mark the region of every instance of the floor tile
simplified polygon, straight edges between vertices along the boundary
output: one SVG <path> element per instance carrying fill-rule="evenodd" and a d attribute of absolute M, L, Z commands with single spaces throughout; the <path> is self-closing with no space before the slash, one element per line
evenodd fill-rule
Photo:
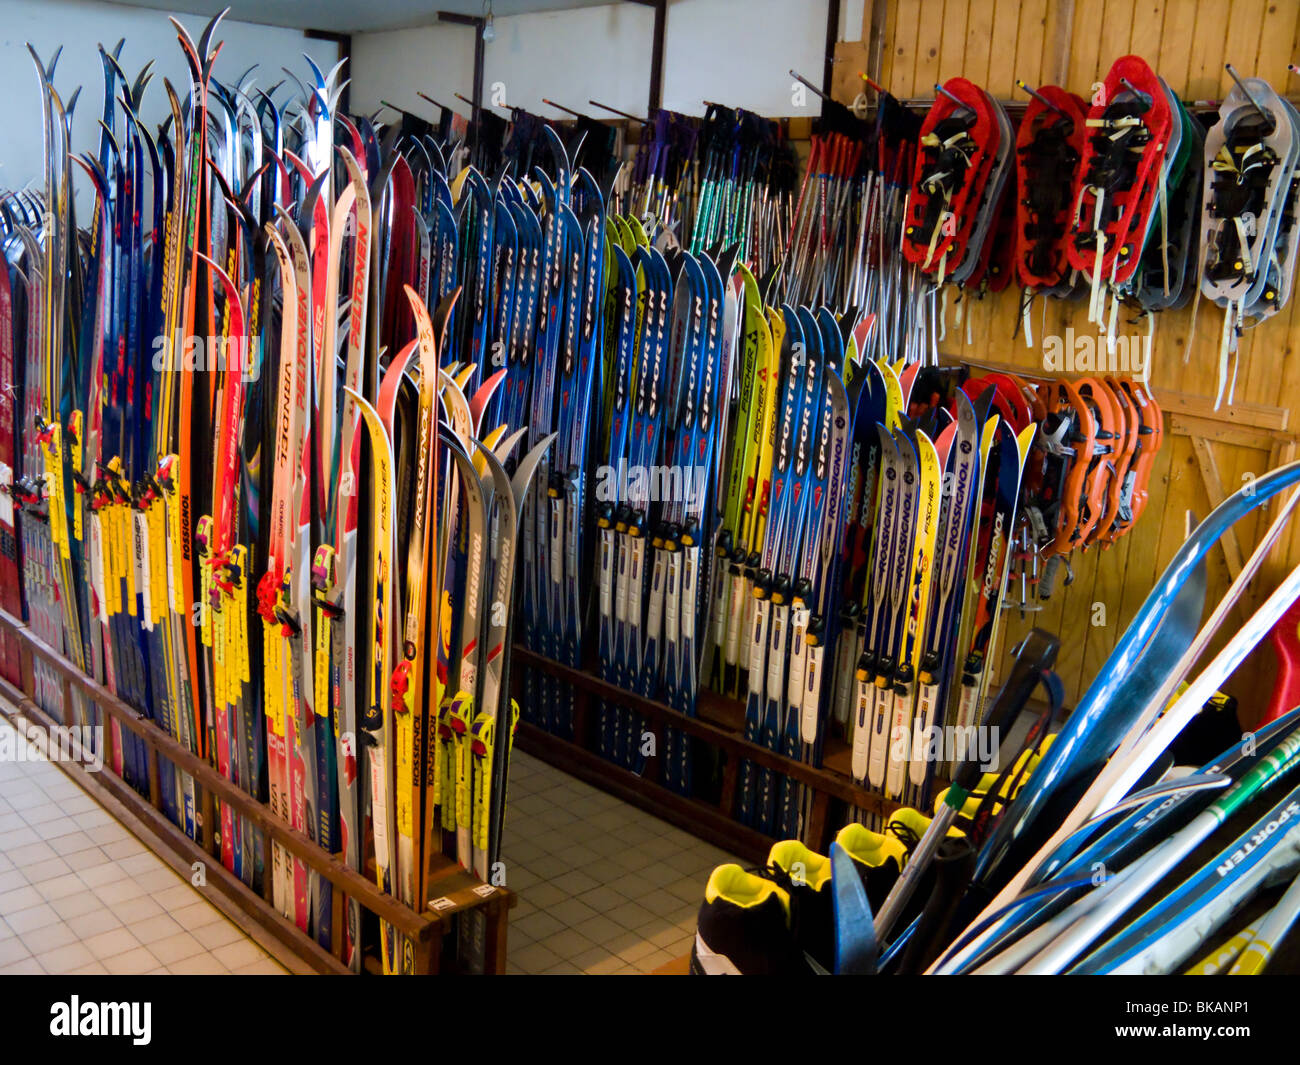
<path fill-rule="evenodd" d="M 111 958 L 104 960 L 103 964 L 110 974 L 119 975 L 139 975 L 155 970 L 159 965 L 159 960 L 154 957 L 149 950 L 141 946 Z"/>
<path fill-rule="evenodd" d="M 80 942 L 74 940 L 68 944 L 35 956 L 47 973 L 58 974 L 67 974 L 95 962 L 94 955 Z"/>
<path fill-rule="evenodd" d="M 19 936 L 14 936 L 0 941 L 0 967 L 6 966 L 17 961 L 31 956 L 30 951 Z"/>
<path fill-rule="evenodd" d="M 122 927 L 122 922 L 117 920 L 117 914 L 100 906 L 96 906 L 89 912 L 68 918 L 68 927 L 77 932 L 78 938 L 85 939 Z"/>
<path fill-rule="evenodd" d="M 141 945 L 126 928 L 118 927 L 98 934 L 89 936 L 83 940 L 87 948 L 97 959 L 104 961 Z"/>
<path fill-rule="evenodd" d="M 193 936 L 188 933 L 180 931 L 146 944 L 153 955 L 160 961 L 169 966 L 184 959 L 206 952 L 202 944 Z"/>
<path fill-rule="evenodd" d="M 229 969 L 213 956 L 206 953 L 202 953 L 167 966 L 171 973 L 179 975 L 220 975 L 228 973 Z"/>
<path fill-rule="evenodd" d="M 55 922 L 61 918 L 49 904 L 42 902 L 37 905 L 15 912 L 9 912 L 5 914 L 6 923 L 19 935 Z"/>
<path fill-rule="evenodd" d="M 78 942 L 79 936 L 68 925 L 61 921 L 55 921 L 20 933 L 23 943 L 33 955 L 39 956 L 47 952 Z"/>
<path fill-rule="evenodd" d="M 95 896 L 90 888 L 84 886 L 78 893 L 68 895 L 54 900 L 51 905 L 62 919 L 69 921 L 93 912 L 103 910 L 103 906 L 100 900 Z"/>

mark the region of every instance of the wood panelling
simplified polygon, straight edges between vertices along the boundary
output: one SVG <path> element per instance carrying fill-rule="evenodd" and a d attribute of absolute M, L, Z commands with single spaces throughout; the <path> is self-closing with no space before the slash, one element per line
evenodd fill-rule
<path fill-rule="evenodd" d="M 1190 307 L 1156 319 L 1151 382 L 1166 411 L 1166 441 L 1152 477 L 1150 504 L 1137 527 L 1111 549 L 1072 556 L 1073 580 L 1036 613 L 1008 612 L 1003 651 L 1035 623 L 1059 633 L 1063 640 L 1060 667 L 1071 702 L 1090 683 L 1157 578 L 1184 540 L 1189 510 L 1199 520 L 1225 495 L 1296 454 L 1291 398 L 1300 394 L 1300 364 L 1293 354 L 1300 341 L 1300 303 L 1294 296 L 1280 314 L 1242 337 L 1234 405 L 1213 411 L 1222 312 L 1203 303 L 1194 324 Z M 1024 101 L 1013 81 L 1060 84 L 1086 97 L 1118 56 L 1141 54 L 1186 102 L 1219 100 L 1231 87 L 1226 62 L 1242 74 L 1264 77 L 1280 92 L 1300 92 L 1286 65 L 1300 57 L 1300 4 L 1287 0 L 895 0 L 889 3 L 874 77 L 899 98 L 931 97 L 935 82 L 962 75 L 984 86 L 998 99 Z M 1017 291 L 965 302 L 965 321 L 956 327 L 951 296 L 944 356 L 1016 367 L 1025 373 L 1045 375 L 1041 345 L 1044 334 L 1094 333 L 1083 304 L 1037 301 L 1032 313 L 1034 348 L 1017 331 Z M 1234 536 L 1207 558 L 1208 599 L 1219 597 L 1272 518 L 1272 507 L 1239 523 Z M 865 4 L 862 43 L 836 47 L 836 97 L 847 104 L 863 88 L 859 73 L 867 67 L 873 4 Z M 1297 522 L 1265 565 L 1238 620 L 1268 593 L 1287 569 L 1300 562 L 1300 527 Z M 1248 709 L 1265 698 L 1272 657 L 1263 650 L 1228 685 Z M 1094 603 L 1105 603 L 1105 624 L 1092 625 Z M 1008 598 L 1019 601 L 1020 589 L 1012 584 Z M 1124 325 L 1135 335 L 1146 326 Z"/>

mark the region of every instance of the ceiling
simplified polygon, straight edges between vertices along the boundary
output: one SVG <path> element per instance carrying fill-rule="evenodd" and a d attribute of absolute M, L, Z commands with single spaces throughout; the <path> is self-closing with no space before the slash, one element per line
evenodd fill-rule
<path fill-rule="evenodd" d="M 314 0 L 107 0 L 113 3 L 209 17 L 229 6 L 228 18 L 260 24 L 343 33 L 399 29 L 433 24 L 438 10 L 477 16 L 485 13 L 485 0 Z M 492 10 L 498 16 L 595 6 L 612 0 L 492 0 Z"/>

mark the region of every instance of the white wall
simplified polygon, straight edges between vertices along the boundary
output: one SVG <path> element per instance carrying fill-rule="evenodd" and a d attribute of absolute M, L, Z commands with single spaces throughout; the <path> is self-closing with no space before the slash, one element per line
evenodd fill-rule
<path fill-rule="evenodd" d="M 46 64 L 59 44 L 65 46 L 55 73 L 54 85 L 65 103 L 79 84 L 83 88 L 74 113 L 73 149 L 96 152 L 98 144 L 97 122 L 102 110 L 103 78 L 97 44 L 111 51 L 121 37 L 127 39 L 119 61 L 132 81 L 144 64 L 153 58 L 155 77 L 146 92 L 143 118 L 153 127 L 169 112 L 162 77 L 169 79 L 182 100 L 188 90 L 188 66 L 165 11 L 80 0 L 0 0 L 0 98 L 5 104 L 5 119 L 0 124 L 0 188 L 15 188 L 42 177 L 43 135 L 38 77 L 25 45 L 30 41 Z M 233 79 L 258 62 L 257 83 L 266 88 L 283 78 L 280 67 L 287 66 L 304 79 L 308 70 L 301 54 L 307 52 L 326 70 L 338 61 L 338 47 L 332 42 L 308 40 L 298 31 L 226 20 L 219 27 L 217 39 L 225 42 L 213 72 L 218 79 Z M 180 19 L 196 40 L 205 22 L 200 16 L 182 15 Z M 281 103 L 287 95 L 283 89 L 275 98 Z"/>
<path fill-rule="evenodd" d="M 625 4 L 495 18 L 496 38 L 485 46 L 484 83 L 485 100 L 491 101 L 493 89 L 504 89 L 507 106 L 521 106 L 534 113 L 550 117 L 571 117 L 542 103 L 542 96 L 581 112 L 602 116 L 602 112 L 587 105 L 590 97 L 633 114 L 644 115 L 648 99 L 653 11 L 643 5 Z"/>
<path fill-rule="evenodd" d="M 399 107 L 432 121 L 438 118 L 436 111 L 416 95 L 417 90 L 466 115 L 469 109 L 454 98 L 456 92 L 472 96 L 474 39 L 472 27 L 443 25 L 399 31 L 353 35 L 351 109 L 358 114 L 370 114 L 379 109 L 381 100 L 387 100 Z M 390 111 L 381 118 L 391 123 L 396 119 Z"/>
<path fill-rule="evenodd" d="M 814 115 L 819 109 L 815 95 L 796 102 L 788 72 L 791 67 L 820 84 L 825 44 L 826 0 L 671 0 L 665 28 L 664 107 L 689 114 L 703 114 L 705 99 L 773 116 Z M 506 106 L 519 106 L 548 117 L 568 117 L 540 102 L 544 96 L 577 110 L 600 115 L 586 103 L 589 97 L 640 116 L 646 114 L 653 21 L 652 9 L 636 4 L 622 4 L 495 18 L 496 37 L 485 51 L 485 102 L 490 102 L 494 82 L 504 89 Z M 405 31 L 354 35 L 353 107 L 368 112 L 378 108 L 381 98 L 419 114 L 432 115 L 415 94 L 418 89 L 452 107 L 452 92 L 471 93 L 474 43 L 470 29 L 446 24 Z"/>
<path fill-rule="evenodd" d="M 769 117 L 817 115 L 821 104 L 814 94 L 802 91 L 796 98 L 788 71 L 792 68 L 819 86 L 824 68 L 827 6 L 825 0 L 792 3 L 787 0 L 680 0 L 669 5 L 665 39 L 664 107 L 687 114 L 703 114 L 703 100 L 741 107 Z"/>

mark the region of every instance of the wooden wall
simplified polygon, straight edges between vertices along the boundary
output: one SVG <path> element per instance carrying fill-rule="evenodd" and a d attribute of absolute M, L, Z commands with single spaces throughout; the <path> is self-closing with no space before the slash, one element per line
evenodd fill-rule
<path fill-rule="evenodd" d="M 968 77 L 1002 101 L 1025 100 L 1013 81 L 1060 84 L 1084 96 L 1119 55 L 1138 53 L 1188 102 L 1224 96 L 1231 84 L 1223 65 L 1230 62 L 1240 74 L 1264 77 L 1280 92 L 1300 93 L 1300 79 L 1288 74 L 1287 63 L 1300 59 L 1300 2 L 1284 0 L 868 0 L 861 41 L 836 46 L 834 96 L 847 104 L 862 88 L 860 72 L 867 71 L 898 98 L 933 97 L 933 83 L 955 76 Z M 1092 679 L 1184 538 L 1186 511 L 1202 517 L 1225 495 L 1294 455 L 1296 435 L 1289 408 L 1300 391 L 1300 299 L 1294 296 L 1278 315 L 1243 337 L 1235 402 L 1213 411 L 1221 311 L 1203 303 L 1193 332 L 1191 309 L 1164 314 L 1156 321 L 1151 384 L 1166 413 L 1166 440 L 1152 479 L 1150 505 L 1138 526 L 1112 549 L 1073 555 L 1074 583 L 1055 596 L 1044 611 L 1021 619 L 1011 612 L 1004 648 L 1031 624 L 1062 635 L 1060 668 L 1071 703 Z M 1010 365 L 1044 376 L 1042 353 L 1014 335 L 1018 293 L 1010 291 L 973 303 L 968 346 L 951 326 L 941 350 L 948 356 Z M 1271 510 L 1239 522 L 1234 537 L 1208 558 L 1210 602 L 1218 600 L 1266 527 Z M 1241 698 L 1247 722 L 1271 686 L 1272 657 L 1264 650 L 1243 666 L 1228 688 Z M 1300 563 L 1300 523 L 1293 523 L 1251 590 L 1260 602 L 1289 568 Z M 1087 323 L 1085 303 L 1053 303 L 1046 310 L 1046 333 L 1097 331 Z M 1034 339 L 1041 343 L 1044 322 L 1038 301 L 1033 314 Z M 1090 625 L 1093 603 L 1106 603 L 1105 624 Z"/>

